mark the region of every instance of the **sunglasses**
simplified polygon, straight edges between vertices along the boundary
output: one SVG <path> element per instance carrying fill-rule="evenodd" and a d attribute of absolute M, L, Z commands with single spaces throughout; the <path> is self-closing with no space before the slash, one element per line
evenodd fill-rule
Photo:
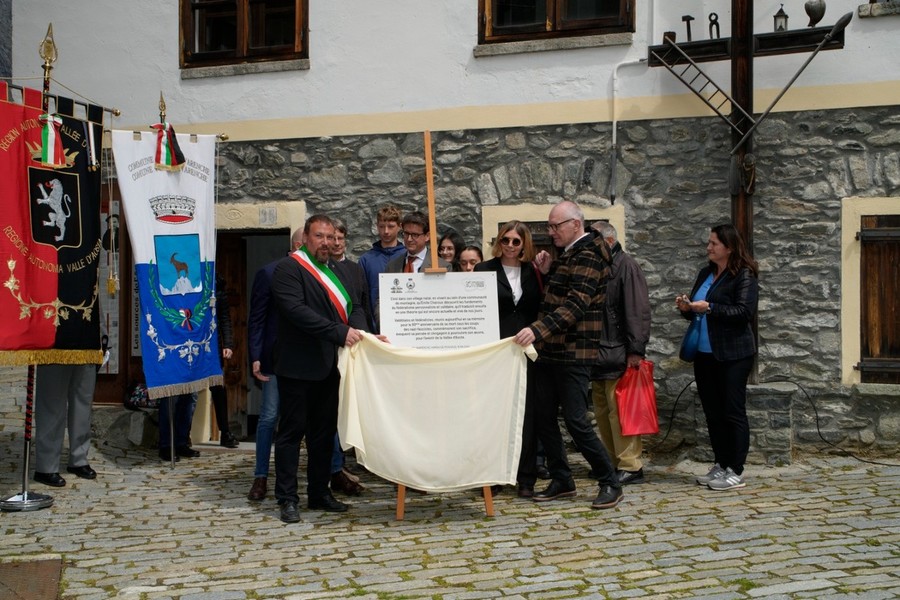
<path fill-rule="evenodd" d="M 500 243 L 505 246 L 507 245 L 511 245 L 514 247 L 518 247 L 522 244 L 522 240 L 519 238 L 505 237 L 500 238 Z"/>

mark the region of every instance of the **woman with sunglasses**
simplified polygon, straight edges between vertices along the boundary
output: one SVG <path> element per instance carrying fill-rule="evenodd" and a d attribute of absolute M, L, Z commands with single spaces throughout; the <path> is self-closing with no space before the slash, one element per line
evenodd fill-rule
<path fill-rule="evenodd" d="M 502 226 L 492 246 L 493 259 L 475 265 L 475 272 L 487 272 L 494 271 L 497 275 L 498 306 L 500 338 L 513 337 L 523 328 L 536 321 L 543 293 L 540 275 L 532 262 L 536 254 L 530 231 L 525 224 L 513 219 Z M 521 454 L 518 469 L 518 496 L 525 498 L 532 498 L 537 477 L 536 458 L 536 441 L 533 424 L 534 401 L 533 397 L 532 372 L 533 365 L 529 360 L 528 369 L 528 382 Z"/>

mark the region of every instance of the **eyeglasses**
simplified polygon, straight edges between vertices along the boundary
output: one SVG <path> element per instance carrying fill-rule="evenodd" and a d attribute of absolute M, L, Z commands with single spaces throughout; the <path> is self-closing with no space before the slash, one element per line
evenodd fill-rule
<path fill-rule="evenodd" d="M 514 247 L 518 247 L 522 244 L 522 240 L 519 238 L 514 238 L 506 236 L 500 239 L 500 243 L 505 246 L 507 245 L 511 245 Z"/>
<path fill-rule="evenodd" d="M 409 238 L 413 240 L 418 239 L 428 234 L 424 232 L 420 233 L 408 232 L 404 230 L 402 232 L 404 236 Z"/>
<path fill-rule="evenodd" d="M 551 223 L 548 222 L 547 227 L 548 231 L 553 232 L 557 231 L 559 227 L 566 223 L 574 220 L 574 218 L 570 218 L 555 224 Z"/>

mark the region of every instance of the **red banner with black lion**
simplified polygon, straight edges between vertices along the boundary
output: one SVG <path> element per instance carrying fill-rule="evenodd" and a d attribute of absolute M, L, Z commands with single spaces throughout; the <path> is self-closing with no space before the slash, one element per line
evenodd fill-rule
<path fill-rule="evenodd" d="M 100 318 L 98 307 L 98 269 L 101 251 L 100 203 L 101 175 L 99 167 L 103 109 L 97 106 L 87 106 L 85 119 L 75 118 L 73 100 L 57 98 L 51 133 L 57 140 L 57 168 L 47 167 L 42 160 L 42 132 L 45 141 L 47 135 L 41 115 L 41 91 L 24 89 L 22 104 L 7 101 L 7 90 L 1 89 L 0 99 L 0 204 L 0 364 L 101 363 Z"/>

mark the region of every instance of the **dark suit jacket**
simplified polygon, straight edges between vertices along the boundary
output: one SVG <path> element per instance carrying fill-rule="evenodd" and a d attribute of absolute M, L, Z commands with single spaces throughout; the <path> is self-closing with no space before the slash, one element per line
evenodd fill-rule
<path fill-rule="evenodd" d="M 222 360 L 221 351 L 227 348 L 234 349 L 234 343 L 233 325 L 230 313 L 230 304 L 228 296 L 227 287 L 224 278 L 217 274 L 215 279 L 216 303 L 216 313 L 218 340 L 220 355 L 220 361 Z"/>
<path fill-rule="evenodd" d="M 263 374 L 273 374 L 273 353 L 278 325 L 278 314 L 271 292 L 271 282 L 275 268 L 281 259 L 278 259 L 267 264 L 258 270 L 254 278 L 251 290 L 251 301 L 248 319 L 248 340 L 249 362 L 260 361 L 261 365 L 260 369 Z"/>
<path fill-rule="evenodd" d="M 408 252 L 404 250 L 388 262 L 384 272 L 391 273 L 402 273 L 406 264 Z M 420 268 L 420 272 L 422 272 L 427 268 L 431 268 L 431 259 L 430 248 L 426 253 L 424 261 Z M 451 270 L 450 264 L 440 258 L 438 258 L 439 266 L 445 268 L 449 271 Z"/>
<path fill-rule="evenodd" d="M 366 275 L 360 264 L 348 259 L 341 261 L 331 261 L 329 265 L 344 285 L 351 298 L 354 308 L 359 310 L 366 323 L 366 327 L 356 327 L 359 329 L 370 330 L 371 316 L 369 310 L 369 289 Z"/>
<path fill-rule="evenodd" d="M 706 300 L 711 304 L 711 312 L 706 316 L 711 348 L 714 358 L 720 361 L 735 360 L 747 357 L 757 353 L 751 324 L 757 311 L 758 297 L 758 280 L 748 268 L 743 268 L 735 276 L 725 271 L 709 290 Z M 712 271 L 712 267 L 708 266 L 700 271 L 689 296 L 693 299 L 696 292 Z M 694 316 L 689 310 L 681 315 L 690 320 Z"/>
<path fill-rule="evenodd" d="M 365 329 L 366 324 L 361 311 L 355 306 L 349 316 L 349 325 L 343 323 L 323 286 L 289 255 L 277 264 L 273 274 L 271 289 L 279 316 L 278 334 L 276 340 L 274 354 L 274 371 L 276 376 L 313 381 L 321 381 L 329 375 L 336 363 L 337 349 L 344 344 L 349 327 Z M 343 270 L 335 272 L 339 279 L 343 276 Z"/>
<path fill-rule="evenodd" d="M 497 273 L 498 310 L 499 314 L 500 337 L 504 338 L 516 335 L 523 328 L 536 321 L 542 297 L 542 287 L 533 265 L 529 262 L 521 264 L 521 275 L 522 295 L 518 304 L 514 303 L 512 289 L 499 258 L 492 259 L 475 265 L 475 272 L 488 272 L 492 271 Z"/>

